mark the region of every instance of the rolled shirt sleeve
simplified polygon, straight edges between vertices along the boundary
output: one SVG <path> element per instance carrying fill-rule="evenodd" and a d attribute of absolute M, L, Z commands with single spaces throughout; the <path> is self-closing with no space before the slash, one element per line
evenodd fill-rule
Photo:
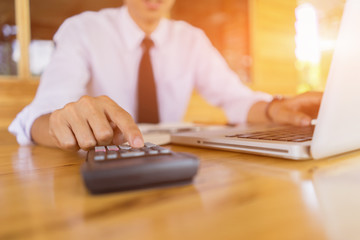
<path fill-rule="evenodd" d="M 126 7 L 122 8 L 83 13 L 66 20 L 59 29 L 54 38 L 56 47 L 50 63 L 43 74 L 35 97 L 32 103 L 21 111 L 9 127 L 9 131 L 16 136 L 19 144 L 23 145 L 32 143 L 30 131 L 33 123 L 40 116 L 62 108 L 68 103 L 77 101 L 83 95 L 97 96 L 106 94 L 135 118 L 137 105 L 136 99 L 138 66 L 142 52 L 140 44 L 144 34 L 131 18 Z M 185 113 L 191 94 L 194 88 L 212 104 L 224 109 L 230 123 L 241 123 L 246 121 L 248 111 L 256 101 L 271 101 L 271 96 L 267 94 L 253 91 L 242 83 L 238 77 L 228 66 L 224 59 L 201 30 L 181 21 L 163 19 L 151 37 L 155 40 L 156 45 L 151 54 L 155 78 L 157 82 L 160 116 L 162 122 L 171 122 L 180 121 Z"/>
<path fill-rule="evenodd" d="M 27 106 L 19 113 L 11 124 L 8 129 L 11 133 L 15 135 L 19 144 L 24 145 L 32 144 L 31 133 L 31 128 L 34 121 L 42 115 L 50 113 L 61 108 L 66 104 L 77 100 L 86 93 L 86 86 L 90 76 L 86 53 L 86 41 L 82 38 L 81 27 L 75 20 L 71 18 L 65 21 L 54 36 L 55 48 L 54 54 L 50 63 L 43 74 L 35 97 L 31 104 Z"/>

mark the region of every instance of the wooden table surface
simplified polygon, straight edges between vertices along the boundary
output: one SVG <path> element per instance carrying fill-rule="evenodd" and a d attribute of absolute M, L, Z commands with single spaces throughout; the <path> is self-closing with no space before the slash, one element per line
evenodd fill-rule
<path fill-rule="evenodd" d="M 355 152 L 332 158 L 316 161 L 294 161 L 229 152 L 169 145 L 172 150 L 189 152 L 197 155 L 201 162 L 199 172 L 191 185 L 168 188 L 142 190 L 93 196 L 89 194 L 83 184 L 79 169 L 84 159 L 84 153 L 70 153 L 59 150 L 36 146 L 30 147 L 19 147 L 13 137 L 4 128 L 0 133 L 0 239 L 187 239 L 348 239 L 359 239 L 360 195 L 360 152 Z"/>

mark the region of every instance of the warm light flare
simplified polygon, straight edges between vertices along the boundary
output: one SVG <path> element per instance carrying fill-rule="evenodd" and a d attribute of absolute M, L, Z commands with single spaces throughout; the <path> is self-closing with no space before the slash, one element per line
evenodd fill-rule
<path fill-rule="evenodd" d="M 320 45 L 320 41 L 318 25 L 318 19 L 316 11 L 313 5 L 308 3 L 304 3 L 297 7 L 295 11 L 296 19 L 295 27 L 296 31 L 295 41 L 296 43 L 295 55 L 298 60 L 308 62 L 315 64 L 320 62 L 321 54 Z"/>

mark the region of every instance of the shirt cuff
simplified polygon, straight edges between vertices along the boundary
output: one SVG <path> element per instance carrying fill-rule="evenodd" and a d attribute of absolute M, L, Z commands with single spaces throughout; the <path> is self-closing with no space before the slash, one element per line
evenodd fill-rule
<path fill-rule="evenodd" d="M 9 132 L 16 136 L 17 141 L 21 146 L 32 145 L 34 144 L 31 137 L 31 129 L 34 122 L 37 118 L 43 115 L 51 112 L 51 110 L 45 109 L 35 111 L 31 108 L 31 104 L 30 106 L 25 107 L 16 117 L 10 125 L 8 129 Z"/>
<path fill-rule="evenodd" d="M 273 99 L 272 95 L 266 93 L 260 92 L 255 92 L 254 91 L 253 96 L 242 97 L 242 98 L 232 102 L 231 104 L 227 104 L 224 108 L 227 117 L 230 124 L 237 124 L 246 123 L 248 114 L 252 106 L 256 103 L 262 101 L 269 102 Z"/>

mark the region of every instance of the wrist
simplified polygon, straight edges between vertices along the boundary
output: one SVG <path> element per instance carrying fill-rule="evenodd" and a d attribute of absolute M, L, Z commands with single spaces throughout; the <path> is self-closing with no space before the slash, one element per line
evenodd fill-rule
<path fill-rule="evenodd" d="M 284 100 L 284 97 L 280 95 L 275 95 L 271 101 L 269 102 L 268 103 L 265 109 L 265 115 L 268 121 L 273 122 L 274 122 L 274 120 L 270 112 L 271 112 L 271 109 L 275 104 Z"/>

